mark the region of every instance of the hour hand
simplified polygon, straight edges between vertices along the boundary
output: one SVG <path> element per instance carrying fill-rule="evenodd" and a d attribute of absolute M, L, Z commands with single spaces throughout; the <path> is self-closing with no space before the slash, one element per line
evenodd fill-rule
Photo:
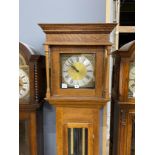
<path fill-rule="evenodd" d="M 80 72 L 79 71 L 75 66 L 71 65 L 71 66 L 76 72 Z"/>

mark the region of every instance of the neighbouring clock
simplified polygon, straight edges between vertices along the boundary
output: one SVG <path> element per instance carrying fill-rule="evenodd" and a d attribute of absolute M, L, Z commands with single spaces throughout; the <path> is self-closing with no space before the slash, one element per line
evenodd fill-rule
<path fill-rule="evenodd" d="M 95 86 L 95 75 L 94 77 L 95 71 L 95 54 L 62 54 L 61 57 L 61 61 L 62 69 L 61 67 L 62 73 L 62 79 L 61 88 L 94 88 Z"/>
<path fill-rule="evenodd" d="M 129 86 L 128 95 L 130 97 L 134 97 L 135 93 L 135 63 L 130 63 L 130 67 L 129 76 L 129 85 L 128 88 Z"/>
<path fill-rule="evenodd" d="M 112 89 L 111 104 L 111 113 L 110 134 L 110 151 L 109 155 L 135 155 L 135 42 L 134 40 L 124 45 L 119 49 L 115 51 L 112 53 L 113 59 Z"/>
<path fill-rule="evenodd" d="M 19 155 L 43 155 L 43 115 L 42 108 L 41 108 L 44 102 L 45 90 L 45 69 L 44 56 L 40 55 L 39 54 L 35 52 L 35 50 L 28 45 L 20 42 L 19 45 Z"/>

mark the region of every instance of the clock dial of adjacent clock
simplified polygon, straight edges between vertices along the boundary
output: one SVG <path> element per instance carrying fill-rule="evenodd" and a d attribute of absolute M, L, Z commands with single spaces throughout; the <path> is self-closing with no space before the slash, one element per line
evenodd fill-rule
<path fill-rule="evenodd" d="M 130 80 L 129 83 L 129 87 L 130 91 L 134 93 L 135 89 L 135 81 L 134 80 Z"/>
<path fill-rule="evenodd" d="M 29 90 L 29 78 L 26 72 L 27 71 L 22 70 L 24 69 L 19 69 L 19 97 L 20 99 L 24 97 L 28 94 Z"/>
<path fill-rule="evenodd" d="M 90 88 L 94 87 L 95 80 L 94 75 L 94 55 L 90 54 L 85 55 L 79 54 L 76 55 L 64 55 L 64 59 L 62 63 L 62 76 L 63 80 L 62 85 L 67 87 L 66 88 L 72 87 L 70 88 Z"/>
<path fill-rule="evenodd" d="M 130 79 L 134 79 L 135 77 L 135 67 L 136 66 L 132 65 L 130 70 L 129 77 Z"/>
<path fill-rule="evenodd" d="M 130 97 L 134 97 L 135 91 L 135 64 L 133 63 L 130 64 L 129 78 L 129 83 L 128 88 L 129 86 L 129 94 L 128 92 L 129 96 Z"/>

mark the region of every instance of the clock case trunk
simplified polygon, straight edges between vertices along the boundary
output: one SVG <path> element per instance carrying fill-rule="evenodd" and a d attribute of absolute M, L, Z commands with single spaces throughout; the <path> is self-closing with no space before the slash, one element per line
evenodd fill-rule
<path fill-rule="evenodd" d="M 20 154 L 22 150 L 26 149 L 28 151 L 22 152 L 26 155 L 42 155 L 44 154 L 43 145 L 43 105 L 44 101 L 46 84 L 45 79 L 46 79 L 45 64 L 45 57 L 42 55 L 37 55 L 35 51 L 25 44 L 20 42 L 19 45 L 19 52 L 24 58 L 29 68 L 29 73 L 30 91 L 30 95 L 29 99 L 25 101 L 24 98 L 20 100 L 19 98 L 19 120 L 20 124 L 19 129 L 20 138 L 23 137 L 23 141 L 21 138 L 19 141 L 20 144 L 19 147 L 20 152 L 18 153 Z M 21 144 L 21 142 L 25 142 L 26 140 L 24 139 L 27 139 L 27 148 L 24 148 L 26 144 Z M 25 138 L 24 136 L 25 133 Z"/>

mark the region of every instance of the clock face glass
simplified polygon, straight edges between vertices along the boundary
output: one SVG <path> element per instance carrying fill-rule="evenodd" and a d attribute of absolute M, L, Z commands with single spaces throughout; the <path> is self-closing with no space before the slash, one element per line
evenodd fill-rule
<path fill-rule="evenodd" d="M 131 98 L 135 96 L 135 63 L 131 63 L 130 66 L 129 77 L 128 90 L 128 97 Z"/>
<path fill-rule="evenodd" d="M 95 88 L 95 54 L 61 54 L 61 88 Z"/>
<path fill-rule="evenodd" d="M 27 70 L 25 69 L 21 69 L 20 67 L 19 72 L 19 98 L 21 99 L 27 96 L 28 96 L 29 92 L 29 78 L 27 72 Z"/>

